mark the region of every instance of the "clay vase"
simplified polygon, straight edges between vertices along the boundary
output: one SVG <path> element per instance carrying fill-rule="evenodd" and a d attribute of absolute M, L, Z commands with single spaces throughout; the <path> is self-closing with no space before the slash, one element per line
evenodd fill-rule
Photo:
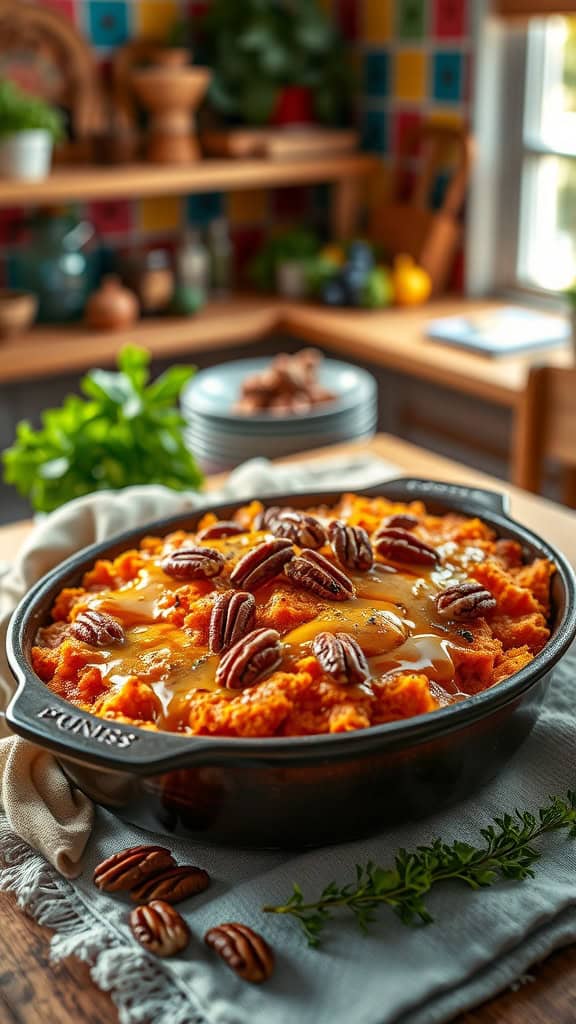
<path fill-rule="evenodd" d="M 211 78 L 211 72 L 208 68 L 165 65 L 145 68 L 132 72 L 131 79 L 132 85 L 138 99 L 150 116 L 149 135 L 147 154 L 149 161 L 157 163 L 187 164 L 200 158 L 200 151 L 195 133 L 194 114 L 205 94 Z"/>
<path fill-rule="evenodd" d="M 103 280 L 100 288 L 91 295 L 87 303 L 85 313 L 86 324 L 91 327 L 98 330 L 116 330 L 132 326 L 138 318 L 139 312 L 139 304 L 135 295 L 121 284 L 120 279 L 114 275 L 108 275 Z"/>

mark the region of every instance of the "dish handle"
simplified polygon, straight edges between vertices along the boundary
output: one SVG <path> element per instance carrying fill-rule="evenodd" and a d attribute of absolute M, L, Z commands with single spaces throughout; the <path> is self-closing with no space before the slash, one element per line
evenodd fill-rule
<path fill-rule="evenodd" d="M 434 500 L 455 511 L 475 515 L 484 512 L 506 516 L 509 514 L 509 494 L 476 487 L 440 481 L 404 477 L 387 481 L 378 487 L 366 488 L 363 493 L 383 493 L 388 498 L 399 501 L 420 500 L 430 505 Z"/>

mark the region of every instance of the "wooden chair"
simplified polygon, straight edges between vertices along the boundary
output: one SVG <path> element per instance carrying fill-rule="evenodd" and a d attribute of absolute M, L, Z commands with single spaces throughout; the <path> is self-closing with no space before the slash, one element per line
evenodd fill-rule
<path fill-rule="evenodd" d="M 392 200 L 376 207 L 373 212 L 370 228 L 374 241 L 382 245 L 388 258 L 404 253 L 410 255 L 430 274 L 434 296 L 445 290 L 462 234 L 461 214 L 467 191 L 473 154 L 473 144 L 471 135 L 463 128 L 443 124 L 425 123 L 414 131 L 407 133 L 396 163 Z M 437 210 L 432 207 L 431 196 L 438 174 L 449 166 L 452 172 L 446 187 L 441 207 Z M 413 165 L 415 152 L 418 163 L 418 170 L 409 197 L 399 199 L 406 168 Z"/>
<path fill-rule="evenodd" d="M 533 368 L 530 373 L 518 427 L 513 478 L 515 484 L 534 493 L 540 493 L 546 460 L 552 460 L 560 465 L 563 478 L 562 500 L 569 506 L 576 507 L 576 368 L 561 368 L 547 366 Z"/>

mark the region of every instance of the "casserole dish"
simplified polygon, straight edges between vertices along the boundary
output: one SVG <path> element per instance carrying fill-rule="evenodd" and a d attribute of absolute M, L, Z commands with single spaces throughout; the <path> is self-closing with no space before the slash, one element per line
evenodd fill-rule
<path fill-rule="evenodd" d="M 38 629 L 48 621 L 50 608 L 62 588 L 76 585 L 97 558 L 114 557 L 152 532 L 161 535 L 177 529 L 192 531 L 208 509 L 228 520 L 244 502 L 222 504 L 191 514 L 145 525 L 108 542 L 86 548 L 53 570 L 31 590 L 14 613 L 8 635 L 8 657 L 19 687 L 6 713 L 12 730 L 55 752 L 72 781 L 97 802 L 114 810 L 120 817 L 150 830 L 191 834 L 201 840 L 248 846 L 301 847 L 348 840 L 400 820 L 427 815 L 459 800 L 497 774 L 532 729 L 554 667 L 576 635 L 575 579 L 567 560 L 549 544 L 508 517 L 504 498 L 496 493 L 431 481 L 401 479 L 356 492 L 403 502 L 422 500 L 433 514 L 452 512 L 481 517 L 499 536 L 520 542 L 526 559 L 547 558 L 558 568 L 552 579 L 551 636 L 543 650 L 523 669 L 487 690 L 432 713 L 346 733 L 251 739 L 214 736 L 186 736 L 143 729 L 100 718 L 78 709 L 48 689 L 31 669 L 31 651 Z M 293 508 L 335 504 L 341 496 L 338 492 L 309 493 L 272 498 L 263 504 L 288 504 Z"/>

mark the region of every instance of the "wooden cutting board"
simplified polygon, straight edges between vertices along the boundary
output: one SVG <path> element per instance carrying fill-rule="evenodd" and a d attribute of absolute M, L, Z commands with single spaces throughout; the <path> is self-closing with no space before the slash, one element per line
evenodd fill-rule
<path fill-rule="evenodd" d="M 359 137 L 357 132 L 346 130 L 332 130 L 312 127 L 308 128 L 242 128 L 204 134 L 201 140 L 203 150 L 209 155 L 241 159 L 258 156 L 276 160 L 318 157 L 352 152 L 358 148 Z"/>

